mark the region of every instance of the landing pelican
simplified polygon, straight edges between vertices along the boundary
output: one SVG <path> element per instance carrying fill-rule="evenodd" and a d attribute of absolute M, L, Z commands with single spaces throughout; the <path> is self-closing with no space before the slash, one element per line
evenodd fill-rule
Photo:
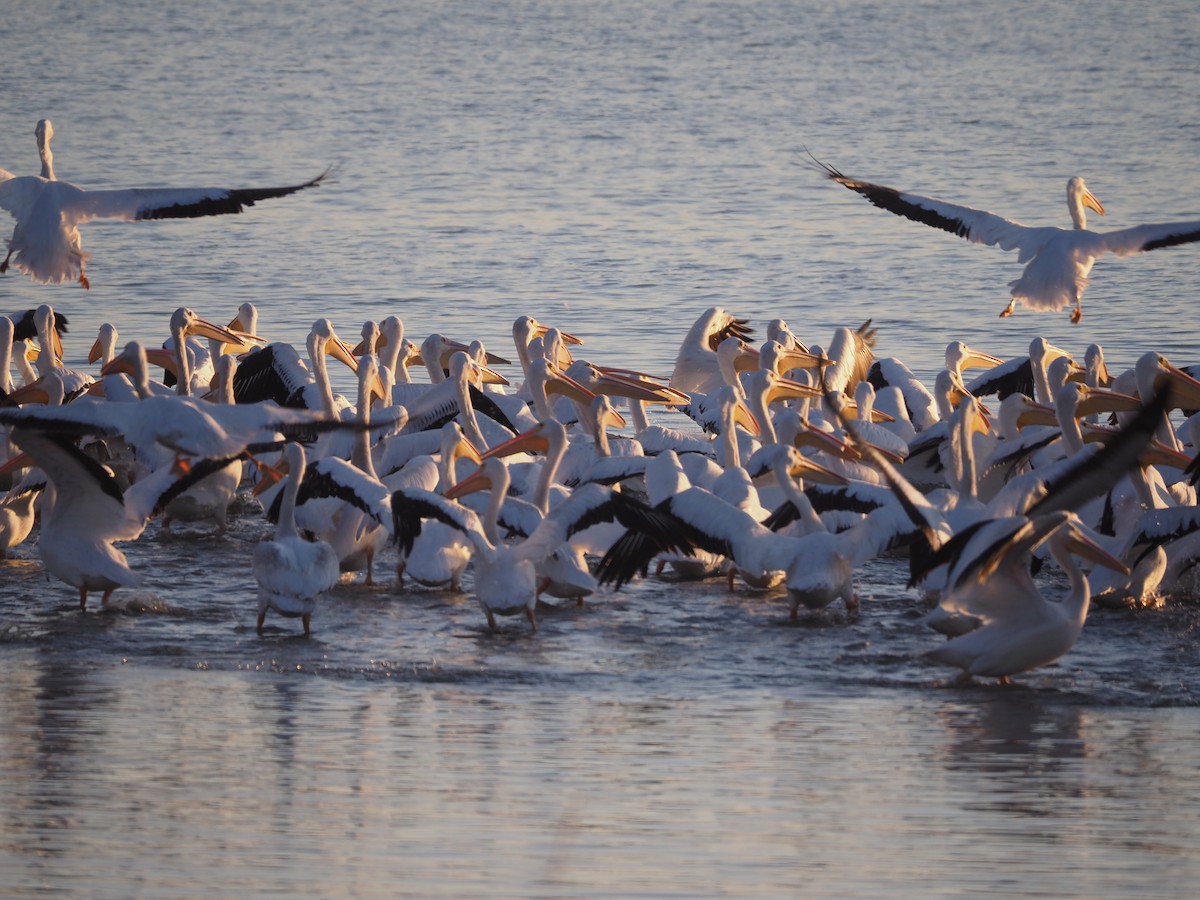
<path fill-rule="evenodd" d="M 0 168 L 0 207 L 10 213 L 16 222 L 5 259 L 0 264 L 0 273 L 7 271 L 10 263 L 38 283 L 57 283 L 75 279 L 85 288 L 91 287 L 84 268 L 91 255 L 82 251 L 78 226 L 98 217 L 129 221 L 196 217 L 237 213 L 261 200 L 281 197 L 322 183 L 329 175 L 329 169 L 307 182 L 286 187 L 237 189 L 221 188 L 147 188 L 89 191 L 55 178 L 50 142 L 54 132 L 50 121 L 42 118 L 35 129 L 43 168 L 39 176 L 16 176 Z"/>
<path fill-rule="evenodd" d="M 1078 556 L 1128 575 L 1128 568 L 1089 538 L 1080 527 L 1079 519 L 1069 512 L 1060 510 L 1032 518 L 1016 517 L 992 520 L 984 525 L 975 539 L 990 548 L 986 553 L 971 557 L 971 566 L 954 574 L 954 582 L 941 602 L 942 608 L 982 617 L 983 625 L 925 653 L 932 661 L 961 668 L 966 677 L 974 675 L 995 677 L 1007 684 L 1011 675 L 1052 663 L 1071 649 L 1079 637 L 1087 615 L 1091 594 L 1087 578 L 1074 558 Z M 1030 550 L 1046 538 L 1053 559 L 1069 577 L 1069 593 L 1060 603 L 1046 600 L 1029 575 Z"/>
<path fill-rule="evenodd" d="M 1010 283 L 1011 300 L 999 316 L 1010 316 L 1018 300 L 1033 309 L 1055 311 L 1074 305 L 1070 320 L 1077 324 L 1082 317 L 1081 298 L 1089 281 L 1089 273 L 1096 259 L 1107 253 L 1123 256 L 1200 240 L 1200 221 L 1140 225 L 1107 233 L 1087 230 L 1086 208 L 1104 215 L 1104 207 L 1078 175 L 1067 181 L 1067 201 L 1074 228 L 1070 230 L 1052 226 L 1030 227 L 988 212 L 853 179 L 814 159 L 830 179 L 864 196 L 877 207 L 978 243 L 998 246 L 1005 251 L 1018 250 L 1020 263 L 1028 263 L 1021 277 Z"/>

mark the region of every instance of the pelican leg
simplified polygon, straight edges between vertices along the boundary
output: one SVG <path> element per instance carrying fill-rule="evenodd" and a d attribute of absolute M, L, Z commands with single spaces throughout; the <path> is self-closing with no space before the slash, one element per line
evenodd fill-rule
<path fill-rule="evenodd" d="M 666 559 L 659 559 L 656 564 L 655 577 L 661 577 L 666 565 Z"/>
<path fill-rule="evenodd" d="M 83 264 L 81 262 L 79 279 L 78 280 L 80 285 L 85 289 L 90 289 L 90 282 L 85 273 Z"/>
<path fill-rule="evenodd" d="M 79 588 L 80 606 L 80 611 L 86 611 L 87 593 L 87 589 L 83 587 Z"/>
<path fill-rule="evenodd" d="M 1073 324 L 1078 324 L 1082 318 L 1081 303 L 1081 298 L 1077 293 L 1076 298 L 1076 304 L 1074 309 L 1071 314 L 1070 319 Z"/>
<path fill-rule="evenodd" d="M 1003 311 L 999 315 L 1000 318 L 1004 318 L 1010 316 L 1014 311 L 1017 298 L 1013 297 Z"/>
<path fill-rule="evenodd" d="M 103 593 L 102 598 L 102 607 L 107 606 L 110 599 L 115 588 L 110 588 Z"/>
<path fill-rule="evenodd" d="M 9 261 L 14 250 L 10 249 L 2 262 L 0 262 L 0 273 L 6 273 L 9 267 Z"/>
<path fill-rule="evenodd" d="M 266 611 L 265 607 L 264 609 L 260 610 L 257 617 L 256 628 L 257 633 L 260 637 L 263 634 Z"/>
<path fill-rule="evenodd" d="M 552 582 L 549 577 L 543 577 L 539 582 L 536 589 L 535 600 L 538 600 L 543 592 L 548 589 Z"/>
<path fill-rule="evenodd" d="M 485 611 L 488 624 L 490 630 L 495 631 L 497 626 L 493 612 L 489 609 Z"/>
<path fill-rule="evenodd" d="M 730 591 L 734 591 L 735 587 L 736 570 L 731 566 L 727 574 L 728 587 Z"/>
<path fill-rule="evenodd" d="M 1006 675 L 998 677 L 998 684 L 1003 685 L 1011 685 L 1012 682 L 1009 676 Z"/>
<path fill-rule="evenodd" d="M 860 609 L 860 601 L 857 595 L 852 595 L 845 603 L 848 614 L 852 616 L 858 616 Z"/>
<path fill-rule="evenodd" d="M 311 633 L 311 613 L 305 613 L 301 616 L 305 636 L 309 637 Z"/>
<path fill-rule="evenodd" d="M 526 616 L 530 623 L 533 632 L 537 632 L 538 628 L 535 612 L 533 608 L 527 607 L 526 610 Z"/>

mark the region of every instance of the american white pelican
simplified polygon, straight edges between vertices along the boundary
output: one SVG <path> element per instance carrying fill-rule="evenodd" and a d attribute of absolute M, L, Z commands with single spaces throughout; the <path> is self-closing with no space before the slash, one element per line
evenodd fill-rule
<path fill-rule="evenodd" d="M 77 279 L 84 288 L 91 287 L 84 268 L 91 255 L 82 251 L 78 226 L 98 217 L 128 221 L 196 217 L 237 213 L 261 200 L 281 197 L 319 184 L 328 178 L 330 169 L 304 183 L 285 187 L 236 189 L 220 188 L 151 188 L 88 191 L 55 178 L 50 143 L 54 132 L 49 119 L 40 120 L 35 131 L 42 161 L 42 173 L 38 176 L 17 176 L 0 169 L 0 207 L 9 212 L 16 222 L 5 259 L 0 264 L 0 273 L 7 271 L 10 263 L 39 283 L 56 283 Z"/>
<path fill-rule="evenodd" d="M 673 496 L 692 487 L 677 453 L 671 449 L 666 449 L 647 459 L 645 466 L 645 483 L 650 506 L 657 507 Z M 729 564 L 723 555 L 692 548 L 689 553 L 676 551 L 660 554 L 656 561 L 656 575 L 661 575 L 666 566 L 670 565 L 676 576 L 685 580 L 704 579 L 718 574 Z"/>
<path fill-rule="evenodd" d="M 440 495 L 417 490 L 402 490 L 393 495 L 392 502 L 396 537 L 403 553 L 410 552 L 415 537 L 421 533 L 422 519 L 429 518 L 447 525 L 463 533 L 474 545 L 475 594 L 487 618 L 489 627 L 495 628 L 495 615 L 524 614 L 535 632 L 537 628 L 535 609 L 538 581 L 535 564 L 553 553 L 578 532 L 597 523 L 617 520 L 640 535 L 650 548 L 651 557 L 659 552 L 683 548 L 685 543 L 675 522 L 623 494 L 595 485 L 585 485 L 576 490 L 568 500 L 550 512 L 527 539 L 516 545 L 494 544 L 483 529 L 474 512 Z M 497 490 L 490 496 L 488 517 L 504 502 L 503 492 Z"/>
<path fill-rule="evenodd" d="M 1195 595 L 1197 563 L 1200 559 L 1200 508 L 1191 506 L 1149 510 L 1144 513 L 1118 550 L 1118 555 L 1134 571 L 1128 582 L 1098 584 L 1095 600 L 1098 604 L 1123 607 L 1145 605 L 1159 593 L 1172 594 L 1180 591 L 1190 597 Z"/>
<path fill-rule="evenodd" d="M 37 549 L 48 572 L 79 590 L 80 610 L 86 609 L 88 591 L 103 591 L 102 604 L 106 604 L 116 588 L 140 584 L 140 577 L 130 569 L 126 557 L 112 542 L 134 540 L 142 533 L 161 496 L 180 477 L 175 465 L 164 466 L 122 493 L 111 473 L 77 448 L 70 437 L 30 427 L 15 427 L 11 440 L 34 460 L 50 479 L 42 498 L 42 519 Z"/>
<path fill-rule="evenodd" d="M 416 538 L 415 545 L 402 545 L 397 568 L 397 582 L 399 586 L 405 574 L 418 583 L 428 587 L 448 585 L 451 591 L 461 591 L 463 573 L 471 560 L 472 550 L 466 537 L 453 527 L 440 522 L 433 522 Z M 478 449 L 465 437 L 462 427 L 452 420 L 433 433 L 439 441 L 437 489 L 444 493 L 458 482 L 458 459 L 464 458 L 477 464 L 481 461 Z"/>
<path fill-rule="evenodd" d="M 448 359 L 449 374 L 439 382 L 427 387 L 410 402 L 404 404 L 409 416 L 402 434 L 440 429 L 446 422 L 456 419 L 460 421 L 467 438 L 481 453 L 490 443 L 481 430 L 481 419 L 476 413 L 476 401 L 486 397 L 478 390 L 484 369 L 463 351 L 454 351 Z M 506 433 L 500 438 L 493 429 L 493 441 L 506 440 L 517 432 L 503 424 Z M 509 420 L 502 413 L 498 413 L 505 423 Z"/>
<path fill-rule="evenodd" d="M 14 324 L 14 340 L 30 340 L 37 337 L 37 325 L 35 319 L 37 312 L 36 308 L 24 310 L 21 314 L 9 316 Z M 69 320 L 65 314 L 55 311 L 52 319 L 54 330 L 59 336 L 59 345 L 61 345 L 61 335 L 69 333 Z"/>
<path fill-rule="evenodd" d="M 846 533 L 831 534 L 816 520 L 813 532 L 797 537 L 774 533 L 741 510 L 704 489 L 692 487 L 667 499 L 655 509 L 675 519 L 693 547 L 728 557 L 743 575 L 765 580 L 769 573 L 783 572 L 793 618 L 801 604 L 811 608 L 824 607 L 840 597 L 850 611 L 858 608 L 853 583 L 853 567 L 878 555 L 888 546 L 895 534 L 880 525 L 879 514 L 893 515 L 889 509 L 880 510 Z M 599 563 L 596 576 L 601 584 L 612 582 L 618 588 L 638 573 L 645 573 L 651 560 L 662 551 L 634 534 L 627 534 L 617 541 Z M 792 501 L 807 514 L 812 509 L 802 492 L 796 491 Z"/>
<path fill-rule="evenodd" d="M 777 318 L 769 321 L 765 329 L 767 340 L 779 343 L 787 350 L 798 350 L 806 353 L 810 350 L 807 345 L 797 337 L 783 319 Z"/>
<path fill-rule="evenodd" d="M 296 499 L 305 471 L 305 452 L 301 445 L 289 442 L 283 450 L 283 459 L 288 468 L 287 481 L 283 490 L 279 519 L 273 539 L 261 542 L 255 547 L 253 555 L 253 570 L 258 586 L 258 610 L 256 626 L 258 633 L 262 634 L 267 610 L 271 609 L 284 616 L 301 618 L 306 636 L 310 634 L 311 616 L 319 598 L 337 584 L 340 574 L 338 558 L 330 545 L 322 541 L 307 541 L 299 535 L 295 520 Z"/>
<path fill-rule="evenodd" d="M 36 516 L 35 502 L 46 485 L 46 475 L 39 470 L 31 470 L 0 499 L 0 559 L 7 558 L 8 551 L 24 542 L 33 530 Z"/>
<path fill-rule="evenodd" d="M 721 308 L 712 306 L 697 319 L 681 343 L 670 382 L 671 387 L 684 392 L 705 394 L 728 382 L 717 356 L 718 347 L 730 336 L 745 341 L 752 333 L 747 319 L 739 319 Z"/>
<path fill-rule="evenodd" d="M 146 351 L 149 361 L 163 366 L 174 378 L 174 384 L 177 394 L 203 396 L 209 391 L 216 376 L 215 361 L 221 354 L 213 354 L 197 338 L 205 338 L 216 343 L 243 347 L 243 342 L 240 334 L 201 318 L 190 308 L 180 307 L 173 312 L 169 323 L 170 337 L 161 351 Z"/>
<path fill-rule="evenodd" d="M 829 348 L 822 354 L 832 362 L 821 371 L 825 390 L 836 390 L 852 397 L 857 383 L 867 379 L 875 361 L 873 350 L 876 340 L 876 328 L 872 327 L 872 320 L 867 320 L 854 331 L 842 325 L 836 329 Z"/>
<path fill-rule="evenodd" d="M 265 400 L 272 400 L 279 405 L 324 411 L 329 416 L 339 416 L 350 404 L 344 399 L 339 403 L 333 392 L 326 364 L 327 356 L 332 356 L 357 373 L 358 364 L 349 347 L 338 337 L 331 321 L 327 317 L 315 320 L 306 339 L 311 372 L 290 344 L 274 342 L 241 358 L 234 382 L 235 397 L 239 404 L 254 403 Z"/>
<path fill-rule="evenodd" d="M 530 344 L 536 338 L 543 337 L 550 331 L 550 327 L 527 315 L 522 315 L 515 320 L 512 329 L 514 344 L 522 370 L 528 378 L 529 366 L 533 359 L 530 353 Z M 582 345 L 583 341 L 575 335 L 556 329 L 560 345 Z M 565 367 L 570 364 L 570 359 L 552 359 L 555 365 Z"/>
<path fill-rule="evenodd" d="M 932 427 L 940 420 L 937 402 L 934 396 L 901 360 L 893 357 L 876 359 L 869 371 L 867 380 L 878 392 L 887 387 L 895 388 L 899 393 L 904 404 L 903 416 L 898 408 L 885 410 L 895 417 L 900 417 L 909 421 L 917 434 Z"/>
<path fill-rule="evenodd" d="M 15 340 L 13 336 L 15 329 L 12 320 L 6 316 L 0 316 L 0 388 L 1 396 L 6 396 L 12 392 L 14 387 L 11 372 L 12 351 Z"/>
<path fill-rule="evenodd" d="M 42 335 L 39 331 L 41 318 L 44 314 L 40 306 L 11 317 L 14 328 L 12 338 L 13 343 L 24 342 L 27 349 L 34 341 L 41 345 Z M 48 346 L 53 346 L 58 361 L 63 358 L 62 335 L 67 334 L 69 330 L 67 317 L 45 305 L 49 313 L 49 330 L 43 329 Z M 22 352 L 16 361 L 27 384 L 31 379 L 26 374 L 30 359 Z M 36 354 L 40 357 L 40 348 Z"/>
<path fill-rule="evenodd" d="M 59 332 L 54 326 L 57 317 L 49 304 L 41 304 L 34 312 L 33 321 L 35 326 L 38 349 L 36 365 L 39 378 L 25 387 L 36 388 L 44 378 L 52 374 L 58 376 L 62 382 L 65 403 L 71 401 L 90 385 L 94 379 L 89 374 L 65 367 L 62 361 L 63 349 Z"/>
<path fill-rule="evenodd" d="M 939 420 L 918 433 L 909 444 L 908 454 L 901 468 L 905 476 L 919 487 L 929 489 L 947 486 L 944 455 L 947 447 L 951 429 L 949 419 L 957 405 L 971 397 L 958 377 L 950 369 L 942 369 L 935 378 L 935 399 L 939 413 Z M 979 428 L 986 428 L 986 422 L 979 420 Z"/>
<path fill-rule="evenodd" d="M 117 345 L 119 334 L 116 326 L 108 322 L 104 322 L 99 327 L 97 337 L 88 355 L 88 362 L 92 364 L 99 363 L 102 368 L 114 359 L 117 353 Z"/>
<path fill-rule="evenodd" d="M 997 678 L 1007 684 L 1009 676 L 1053 662 L 1070 650 L 1080 635 L 1087 613 L 1091 594 L 1088 579 L 1074 558 L 1078 556 L 1128 575 L 1128 568 L 1088 537 L 1073 514 L 1062 510 L 1031 518 L 1015 517 L 985 521 L 972 536 L 971 547 L 965 547 L 969 563 L 952 571 L 949 586 L 941 601 L 942 608 L 980 618 L 981 626 L 925 653 L 932 661 L 961 668 L 966 676 L 978 675 Z M 1059 603 L 1046 600 L 1029 575 L 1030 550 L 1048 537 L 1051 555 L 1068 577 L 1071 589 Z"/>
<path fill-rule="evenodd" d="M 1011 300 L 999 316 L 1010 316 L 1018 300 L 1037 310 L 1060 310 L 1072 304 L 1071 322 L 1078 323 L 1082 315 L 1080 304 L 1094 261 L 1106 253 L 1122 256 L 1200 240 L 1200 221 L 1140 225 L 1107 233 L 1087 230 L 1086 208 L 1103 215 L 1104 208 L 1079 176 L 1067 181 L 1067 201 L 1074 228 L 1030 227 L 988 212 L 853 179 L 814 159 L 830 179 L 866 197 L 874 205 L 895 214 L 946 231 L 973 242 L 998 246 L 1004 250 L 1019 250 L 1018 263 L 1028 263 L 1021 277 L 1010 283 Z"/>
<path fill-rule="evenodd" d="M 20 425 L 72 436 L 91 434 L 103 437 L 120 436 L 136 448 L 147 448 L 157 443 L 184 457 L 231 459 L 242 453 L 252 444 L 276 441 L 275 432 L 291 435 L 360 428 L 357 422 L 330 419 L 321 413 L 262 404 L 212 404 L 173 395 L 147 397 L 135 403 L 74 403 L 52 408 L 0 408 L 0 424 Z"/>
<path fill-rule="evenodd" d="M 197 466 L 191 466 L 189 484 L 186 489 L 170 495 L 163 511 L 162 528 L 169 533 L 172 521 L 179 520 L 191 522 L 213 520 L 220 535 L 226 532 L 228 525 L 227 513 L 243 476 L 243 462 L 240 457 L 230 461 L 203 461 L 204 468 L 213 470 L 203 477 L 198 477 Z M 220 356 L 216 368 L 218 403 L 234 404 L 232 379 L 237 363 L 233 356 Z"/>
<path fill-rule="evenodd" d="M 548 500 L 549 488 L 536 494 L 533 502 L 508 495 L 510 477 L 507 462 L 500 456 L 489 456 L 483 460 L 479 470 L 446 492 L 447 499 L 459 500 L 474 491 L 488 489 L 491 493 L 480 525 L 491 543 L 498 548 L 505 539 L 514 537 L 525 539 L 532 535 L 545 518 L 548 511 L 548 502 L 539 506 L 538 500 Z M 598 585 L 588 568 L 583 549 L 568 543 L 560 546 L 542 558 L 533 560 L 537 581 L 535 600 L 545 593 L 564 599 L 575 599 L 580 606 L 586 597 L 596 592 Z M 552 466 L 547 462 L 540 480 L 548 481 Z M 499 505 L 492 502 L 496 497 L 501 498 Z"/>
<path fill-rule="evenodd" d="M 329 455 L 309 463 L 297 501 L 297 524 L 316 539 L 327 542 L 337 555 L 341 572 L 351 572 L 366 569 L 363 585 L 374 585 L 373 566 L 375 556 L 388 539 L 382 522 L 391 515 L 387 507 L 389 488 L 376 477 L 370 446 L 371 400 L 377 381 L 377 364 L 374 355 L 364 355 L 359 359 L 357 416 L 362 428 L 354 433 L 350 462 Z M 274 520 L 278 517 L 281 498 L 277 497 L 268 515 Z"/>

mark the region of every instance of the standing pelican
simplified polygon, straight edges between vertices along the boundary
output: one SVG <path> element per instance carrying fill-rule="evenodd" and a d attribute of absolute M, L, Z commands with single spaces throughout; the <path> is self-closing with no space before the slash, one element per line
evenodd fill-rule
<path fill-rule="evenodd" d="M 978 243 L 998 246 L 1004 250 L 1018 250 L 1020 263 L 1028 263 L 1021 277 L 1010 283 L 1011 300 L 999 316 L 1010 316 L 1018 300 L 1033 309 L 1057 311 L 1073 304 L 1071 321 L 1077 324 L 1082 317 L 1081 301 L 1094 261 L 1106 253 L 1123 256 L 1200 240 L 1200 221 L 1140 225 L 1107 233 L 1087 230 L 1086 208 L 1104 215 L 1104 207 L 1078 175 L 1067 181 L 1067 202 L 1074 228 L 1030 227 L 988 212 L 853 179 L 814 159 L 830 179 L 864 196 L 877 207 Z"/>
<path fill-rule="evenodd" d="M 301 617 L 306 637 L 310 634 L 311 616 L 319 597 L 337 584 L 340 576 L 339 559 L 331 546 L 323 541 L 309 542 L 300 536 L 295 521 L 296 500 L 305 469 L 305 451 L 298 443 L 288 443 L 283 452 L 284 461 L 288 468 L 287 482 L 283 490 L 281 510 L 274 538 L 260 543 L 254 548 L 253 571 L 259 587 L 258 598 L 257 631 L 261 636 L 267 610 L 272 609 L 284 616 Z"/>
<path fill-rule="evenodd" d="M 54 131 L 49 119 L 41 119 L 35 128 L 42 164 L 40 176 L 16 176 L 0 168 L 0 207 L 9 212 L 16 222 L 5 259 L 0 264 L 0 273 L 7 271 L 10 262 L 38 283 L 60 283 L 65 280 L 77 280 L 85 288 L 91 287 L 84 268 L 91 255 L 82 251 L 78 226 L 98 217 L 127 221 L 196 217 L 237 213 L 261 200 L 280 197 L 320 184 L 329 176 L 329 170 L 306 182 L 285 187 L 237 189 L 221 188 L 148 188 L 88 191 L 67 182 L 56 180 L 50 143 Z"/>

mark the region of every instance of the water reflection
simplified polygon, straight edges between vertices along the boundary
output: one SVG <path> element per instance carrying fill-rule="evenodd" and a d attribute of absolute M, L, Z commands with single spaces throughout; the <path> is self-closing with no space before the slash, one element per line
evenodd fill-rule
<path fill-rule="evenodd" d="M 8 658 L 3 669 L 4 690 L 0 694 L 4 725 L 0 748 L 0 773 L 6 786 L 0 799 L 0 855 L 30 863 L 29 868 L 5 865 L 6 881 L 18 888 L 29 878 L 36 884 L 45 868 L 72 850 L 75 829 L 88 808 L 105 807 L 113 797 L 110 786 L 90 780 L 87 775 L 104 744 L 111 698 L 91 682 L 88 670 L 56 652 L 32 650 L 14 652 L 6 648 Z"/>
<path fill-rule="evenodd" d="M 480 893 L 503 883 L 525 897 L 587 892 L 644 896 L 810 892 L 864 895 L 927 888 L 931 860 L 966 890 L 1000 891 L 1031 883 L 1065 896 L 1121 893 L 1138 858 L 1196 874 L 1200 837 L 1187 812 L 1200 802 L 1200 778 L 1192 710 L 1100 712 L 1036 690 L 968 689 L 949 697 L 879 691 L 857 696 L 772 689 L 642 694 L 511 682 L 379 682 L 276 672 L 85 671 L 34 650 L 0 659 L 6 728 L 0 739 L 0 861 L 20 884 L 42 883 L 64 891 L 126 884 L 132 866 L 143 889 L 161 896 L 188 895 L 196 882 L 217 890 L 246 891 L 263 886 L 325 894 L 403 885 L 411 895 Z"/>
<path fill-rule="evenodd" d="M 1078 706 L 1041 703 L 1033 691 L 1019 689 L 985 689 L 980 693 L 991 693 L 974 705 L 946 707 L 941 716 L 949 737 L 941 759 L 947 771 L 965 771 L 986 775 L 1016 774 L 1021 775 L 1042 774 L 1067 762 L 1085 757 L 1087 749 L 1081 734 L 1081 710 Z"/>

